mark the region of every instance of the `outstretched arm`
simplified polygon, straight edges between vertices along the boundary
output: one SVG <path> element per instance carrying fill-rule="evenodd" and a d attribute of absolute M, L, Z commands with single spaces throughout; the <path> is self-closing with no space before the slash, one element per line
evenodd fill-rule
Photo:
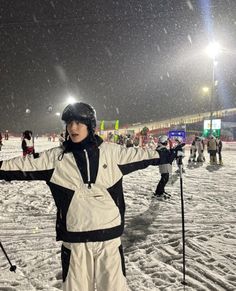
<path fill-rule="evenodd" d="M 42 180 L 49 181 L 55 167 L 55 162 L 59 154 L 57 149 L 52 149 L 41 153 L 38 158 L 33 158 L 33 156 L 19 157 L 14 158 L 9 160 L 1 161 L 0 164 L 0 179 L 9 181 L 14 180 Z"/>
<path fill-rule="evenodd" d="M 143 169 L 151 165 L 170 164 L 176 158 L 178 149 L 177 150 L 173 149 L 170 151 L 163 152 L 155 150 L 151 150 L 139 148 L 130 148 L 120 147 L 119 145 L 117 160 L 118 158 L 118 164 L 120 169 L 124 175 L 132 172 L 138 170 Z"/>

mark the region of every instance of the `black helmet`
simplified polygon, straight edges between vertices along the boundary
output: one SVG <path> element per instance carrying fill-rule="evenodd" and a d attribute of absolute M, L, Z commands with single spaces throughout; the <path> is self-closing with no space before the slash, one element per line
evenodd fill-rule
<path fill-rule="evenodd" d="M 93 130 L 95 130 L 96 126 L 96 112 L 94 108 L 90 105 L 85 103 L 79 102 L 78 103 L 70 104 L 63 110 L 62 117 L 61 119 L 67 123 L 68 123 L 74 120 L 80 121 L 80 122 L 85 124 Z"/>
<path fill-rule="evenodd" d="M 32 131 L 28 130 L 25 130 L 23 133 L 23 137 L 29 139 L 30 139 L 32 135 Z"/>

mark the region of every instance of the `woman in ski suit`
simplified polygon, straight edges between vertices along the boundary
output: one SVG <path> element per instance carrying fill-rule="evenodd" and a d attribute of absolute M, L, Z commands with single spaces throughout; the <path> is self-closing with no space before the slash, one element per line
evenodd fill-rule
<path fill-rule="evenodd" d="M 45 180 L 50 189 L 57 207 L 56 234 L 56 239 L 63 241 L 61 254 L 63 287 L 63 291 L 90 291 L 95 290 L 95 285 L 97 291 L 123 291 L 127 290 L 124 261 L 120 237 L 123 233 L 124 223 L 125 205 L 122 186 L 122 176 L 131 172 L 148 166 L 171 162 L 177 156 L 177 149 L 167 154 L 162 154 L 155 151 L 122 147 L 116 144 L 104 143 L 102 139 L 95 134 L 96 120 L 95 110 L 90 105 L 83 103 L 76 103 L 66 107 L 63 112 L 62 119 L 66 124 L 66 134 L 63 146 L 44 151 L 36 159 L 29 155 L 24 158 L 19 157 L 0 162 L 0 179 L 9 180 Z"/>

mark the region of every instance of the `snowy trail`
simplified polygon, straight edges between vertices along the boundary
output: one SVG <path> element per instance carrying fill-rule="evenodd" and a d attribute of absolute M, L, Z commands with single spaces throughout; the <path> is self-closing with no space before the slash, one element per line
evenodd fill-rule
<path fill-rule="evenodd" d="M 181 283 L 182 279 L 182 244 L 181 221 L 180 189 L 178 177 L 174 173 L 173 184 L 169 183 L 166 191 L 172 194 L 171 200 L 166 202 L 156 201 L 151 198 L 153 192 L 159 179 L 158 169 L 153 167 L 133 173 L 124 178 L 124 189 L 126 200 L 126 227 L 123 240 L 126 263 L 128 283 L 131 291 L 178 291 L 182 290 L 191 291 L 236 291 L 236 205 L 235 191 L 236 187 L 235 176 L 236 166 L 235 151 L 224 149 L 223 153 L 224 167 L 209 167 L 206 162 L 201 167 L 189 168 L 185 165 L 186 172 L 183 176 L 186 228 L 186 280 L 188 284 L 185 289 Z M 55 291 L 61 290 L 60 242 L 55 242 L 55 209 L 51 195 L 45 183 L 38 181 L 34 182 L 14 181 L 9 183 L 0 181 L 0 238 L 12 262 L 17 265 L 17 274 L 8 272 L 9 266 L 2 252 L 0 250 L 0 291 Z M 0 160 L 20 154 L 18 140 L 9 141 L 0 153 Z M 45 140 L 38 140 L 36 145 L 40 151 L 56 145 Z"/>
<path fill-rule="evenodd" d="M 226 165 L 222 167 L 215 167 L 215 171 L 207 171 L 208 165 L 204 164 L 200 167 L 192 169 L 185 167 L 187 173 L 183 175 L 184 185 L 186 232 L 186 280 L 188 284 L 185 290 L 236 290 L 236 240 L 235 191 L 236 183 L 232 176 L 236 165 L 233 159 L 234 152 L 224 152 Z M 180 188 L 178 179 L 173 186 L 168 186 L 168 192 L 172 193 L 172 202 L 152 202 L 148 205 L 149 198 L 144 195 L 151 192 L 149 188 L 155 189 L 155 183 L 152 172 L 151 167 L 141 173 L 134 173 L 126 178 L 125 188 L 127 192 L 127 221 L 126 236 L 123 243 L 128 246 L 125 251 L 128 259 L 127 267 L 130 278 L 130 290 L 184 290 L 180 282 L 182 278 L 182 256 L 180 202 Z M 134 263 L 141 273 L 134 277 Z M 149 278 L 139 275 L 148 273 Z M 138 175 L 144 175 L 141 177 L 142 181 L 138 181 Z M 147 211 L 142 211 L 145 206 Z M 146 185 L 140 186 L 142 182 Z"/>

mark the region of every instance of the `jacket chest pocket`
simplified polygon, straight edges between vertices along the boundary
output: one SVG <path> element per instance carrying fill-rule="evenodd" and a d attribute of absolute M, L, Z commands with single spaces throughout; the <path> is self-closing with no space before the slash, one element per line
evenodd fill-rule
<path fill-rule="evenodd" d="M 81 193 L 76 192 L 74 195 L 69 207 L 66 220 L 67 228 L 68 231 L 77 232 L 86 231 L 90 231 L 109 228 L 117 226 L 121 224 L 120 212 L 118 208 L 110 195 L 106 189 L 100 189 L 93 185 L 91 189 L 87 189 Z"/>

